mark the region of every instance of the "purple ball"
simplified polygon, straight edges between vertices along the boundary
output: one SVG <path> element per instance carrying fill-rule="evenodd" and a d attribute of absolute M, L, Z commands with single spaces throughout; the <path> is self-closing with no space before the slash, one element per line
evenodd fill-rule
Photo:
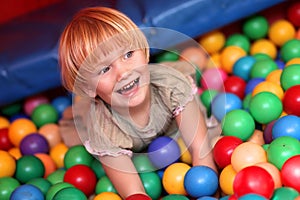
<path fill-rule="evenodd" d="M 38 133 L 33 133 L 24 137 L 21 141 L 20 146 L 20 150 L 23 156 L 24 155 L 33 155 L 37 153 L 48 153 L 50 148 L 47 139 L 42 135 Z"/>

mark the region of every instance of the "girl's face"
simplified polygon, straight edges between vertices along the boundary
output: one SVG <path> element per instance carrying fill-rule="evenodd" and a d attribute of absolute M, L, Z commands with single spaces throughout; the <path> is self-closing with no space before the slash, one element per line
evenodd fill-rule
<path fill-rule="evenodd" d="M 150 76 L 147 64 L 148 64 L 144 51 L 140 50 L 132 50 L 134 51 L 129 51 L 113 60 L 114 61 L 106 66 L 99 66 L 96 87 L 96 93 L 100 98 L 113 107 L 118 108 L 128 108 L 138 106 L 144 102 L 149 91 L 149 84 Z"/>

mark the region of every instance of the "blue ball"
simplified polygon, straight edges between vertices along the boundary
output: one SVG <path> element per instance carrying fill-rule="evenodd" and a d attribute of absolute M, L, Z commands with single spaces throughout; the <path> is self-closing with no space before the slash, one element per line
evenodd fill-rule
<path fill-rule="evenodd" d="M 292 115 L 286 115 L 276 120 L 272 128 L 272 138 L 275 139 L 282 136 L 289 136 L 294 138 L 300 140 L 300 119 L 298 116 Z"/>
<path fill-rule="evenodd" d="M 175 140 L 170 137 L 166 136 L 160 136 L 152 141 L 149 145 L 148 150 L 148 156 L 154 167 L 158 168 L 156 169 L 161 169 L 166 167 L 175 162 L 180 158 L 181 154 L 180 148 L 178 144 Z"/>
<path fill-rule="evenodd" d="M 197 198 L 197 200 L 216 200 L 218 199 L 210 196 L 205 196 L 203 197 Z"/>
<path fill-rule="evenodd" d="M 10 197 L 10 200 L 44 200 L 44 196 L 41 190 L 39 189 L 35 186 L 29 184 L 25 184 L 16 188 L 12 193 Z"/>
<path fill-rule="evenodd" d="M 263 78 L 253 78 L 249 80 L 246 85 L 245 90 L 245 96 L 250 93 L 252 93 L 253 89 L 260 83 L 266 80 Z"/>
<path fill-rule="evenodd" d="M 236 95 L 232 93 L 218 93 L 214 98 L 211 104 L 211 109 L 212 113 L 219 122 L 221 122 L 224 116 L 229 112 L 233 110 L 240 109 L 242 108 L 242 100 Z"/>
<path fill-rule="evenodd" d="M 285 62 L 281 61 L 283 60 L 277 59 L 275 61 L 276 65 L 277 63 L 278 69 L 284 69 L 285 65 Z"/>
<path fill-rule="evenodd" d="M 214 195 L 216 191 L 217 191 L 219 183 L 218 178 L 218 176 L 214 170 L 209 167 L 205 166 L 194 166 L 189 169 L 185 175 L 184 180 L 184 187 L 187 193 L 191 196 L 195 198 Z"/>
<path fill-rule="evenodd" d="M 61 118 L 62 114 L 67 107 L 71 106 L 72 102 L 70 98 L 66 96 L 61 96 L 54 98 L 51 103 L 52 105 L 57 111 L 59 115 L 59 118 Z"/>
<path fill-rule="evenodd" d="M 239 196 L 239 200 L 266 200 L 268 199 L 263 196 L 257 194 L 253 194 L 251 193 L 249 194 L 244 195 L 240 197 Z"/>
<path fill-rule="evenodd" d="M 233 74 L 237 76 L 238 76 L 246 81 L 248 81 L 250 77 L 250 72 L 252 67 L 256 61 L 256 59 L 252 56 L 244 56 L 237 60 L 233 66 Z"/>

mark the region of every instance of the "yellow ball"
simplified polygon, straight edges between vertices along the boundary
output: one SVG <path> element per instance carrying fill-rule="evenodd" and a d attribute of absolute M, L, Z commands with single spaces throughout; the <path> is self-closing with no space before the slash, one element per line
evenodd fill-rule
<path fill-rule="evenodd" d="M 162 179 L 162 183 L 165 190 L 168 194 L 174 194 L 187 195 L 187 193 L 184 187 L 184 179 L 185 175 L 190 168 L 191 168 L 188 164 L 184 163 L 174 163 L 170 165 L 165 169 Z"/>
<path fill-rule="evenodd" d="M 279 69 L 275 70 L 269 73 L 266 78 L 265 80 L 268 81 L 275 83 L 279 85 L 281 85 L 280 78 L 282 73 L 282 69 Z"/>
<path fill-rule="evenodd" d="M 7 118 L 0 116 L 0 129 L 4 128 L 8 128 L 10 124 L 9 120 Z"/>
<path fill-rule="evenodd" d="M 281 100 L 282 100 L 284 95 L 284 91 L 280 85 L 276 83 L 268 81 L 264 81 L 255 86 L 252 92 L 252 96 L 254 96 L 259 93 L 262 92 L 270 92 L 274 94 Z"/>
<path fill-rule="evenodd" d="M 120 196 L 117 194 L 113 192 L 104 192 L 100 193 L 93 198 L 93 200 L 122 200 Z"/>
<path fill-rule="evenodd" d="M 213 68 L 220 67 L 221 65 L 220 53 L 213 53 L 208 60 L 207 67 L 205 68 Z"/>
<path fill-rule="evenodd" d="M 296 33 L 296 31 L 293 25 L 293 24 L 286 20 L 282 19 L 275 22 L 270 26 L 268 35 L 269 35 L 270 40 L 275 44 L 279 46 L 281 46 L 286 42 L 289 40 L 294 38 Z"/>
<path fill-rule="evenodd" d="M 224 71 L 228 73 L 232 73 L 233 66 L 238 59 L 247 55 L 246 51 L 241 48 L 237 46 L 228 46 L 224 48 L 221 53 L 220 58 L 221 63 L 221 67 Z"/>
<path fill-rule="evenodd" d="M 285 64 L 285 68 L 286 67 L 293 64 L 300 64 L 300 58 L 294 58 L 290 60 Z"/>
<path fill-rule="evenodd" d="M 219 182 L 221 190 L 227 195 L 232 195 L 234 193 L 233 188 L 233 184 L 235 177 L 237 173 L 233 168 L 231 164 L 229 164 L 221 171 L 219 179 Z"/>
<path fill-rule="evenodd" d="M 68 148 L 64 143 L 58 143 L 58 144 L 54 146 L 54 147 L 50 149 L 50 153 L 49 154 L 50 156 L 54 161 L 58 169 L 59 168 L 65 167 L 64 166 L 64 159 L 66 152 L 67 154 Z"/>
<path fill-rule="evenodd" d="M 182 138 L 178 138 L 177 142 L 179 146 L 181 152 L 180 161 L 181 161 L 188 164 L 192 164 L 192 159 L 191 155 L 186 146 Z"/>
<path fill-rule="evenodd" d="M 273 59 L 275 59 L 277 55 L 277 49 L 275 44 L 271 41 L 267 39 L 259 39 L 252 43 L 251 47 L 250 48 L 250 54 L 253 55 L 260 53 L 268 55 Z"/>
<path fill-rule="evenodd" d="M 14 158 L 8 152 L 1 150 L 0 151 L 0 178 L 8 176 L 8 177 L 12 177 L 14 175 L 16 168 L 16 162 Z"/>
<path fill-rule="evenodd" d="M 225 43 L 225 35 L 221 32 L 216 30 L 205 34 L 201 36 L 199 42 L 202 47 L 210 54 L 216 53 L 222 49 L 224 47 Z"/>
<path fill-rule="evenodd" d="M 11 155 L 17 160 L 22 157 L 22 155 L 19 147 L 14 147 L 10 149 L 9 148 L 8 153 Z"/>

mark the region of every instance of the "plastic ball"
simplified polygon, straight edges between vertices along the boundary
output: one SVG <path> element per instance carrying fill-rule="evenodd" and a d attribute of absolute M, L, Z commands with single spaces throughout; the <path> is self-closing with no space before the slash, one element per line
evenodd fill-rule
<path fill-rule="evenodd" d="M 116 189 L 115 188 L 109 178 L 105 175 L 103 176 L 97 181 L 95 189 L 95 193 L 98 194 L 105 192 L 112 192 L 117 193 Z"/>
<path fill-rule="evenodd" d="M 38 106 L 32 111 L 31 117 L 32 121 L 36 124 L 37 127 L 40 127 L 46 124 L 51 123 L 56 123 L 58 120 L 58 111 L 50 104 L 42 104 Z"/>
<path fill-rule="evenodd" d="M 179 159 L 181 155 L 179 146 L 175 140 L 170 137 L 166 136 L 160 136 L 152 141 L 149 145 L 148 148 L 148 156 L 153 165 L 158 169 L 160 169 L 166 167 L 171 164 L 175 162 Z"/>
<path fill-rule="evenodd" d="M 238 60 L 242 57 L 243 57 L 247 55 L 247 52 L 243 49 L 237 46 L 227 46 L 222 50 L 220 59 L 221 63 L 221 67 L 224 71 L 228 73 L 232 73 L 234 64 Z"/>
<path fill-rule="evenodd" d="M 222 192 L 228 195 L 232 195 L 234 193 L 233 188 L 233 184 L 235 177 L 237 173 L 233 168 L 231 164 L 229 164 L 221 171 L 219 179 L 220 189 L 221 187 Z"/>
<path fill-rule="evenodd" d="M 256 61 L 254 57 L 252 56 L 245 56 L 243 57 L 242 57 L 235 62 L 233 66 L 233 72 L 232 72 L 235 76 L 239 76 L 240 77 L 246 81 L 248 81 L 250 78 L 250 72 L 253 66 Z"/>
<path fill-rule="evenodd" d="M 262 92 L 267 92 L 271 93 L 275 95 L 281 100 L 283 98 L 284 94 L 284 92 L 281 86 L 280 85 L 273 82 L 268 81 L 264 81 L 256 85 L 252 92 L 252 96 L 254 96 Z"/>
<path fill-rule="evenodd" d="M 23 104 L 23 109 L 26 115 L 27 114 L 29 116 L 31 115 L 33 110 L 39 105 L 46 103 L 50 103 L 49 102 L 48 96 L 47 98 L 46 96 L 41 94 L 36 94 L 38 95 L 31 96 L 25 99 L 24 103 Z"/>
<path fill-rule="evenodd" d="M 249 17 L 244 23 L 242 27 L 243 31 L 244 34 L 252 40 L 256 40 L 262 38 L 263 38 L 267 35 L 269 27 L 269 26 L 268 22 L 266 18 L 262 16 L 252 16 L 254 17 Z"/>
<path fill-rule="evenodd" d="M 285 91 L 284 96 L 282 101 L 284 110 L 287 114 L 293 115 L 300 116 L 300 110 L 298 109 L 300 106 L 300 85 L 296 85 L 289 88 Z"/>
<path fill-rule="evenodd" d="M 201 36 L 199 42 L 202 47 L 210 54 L 216 53 L 221 50 L 224 46 L 225 42 L 225 35 L 220 31 L 214 30 L 216 31 L 212 31 Z"/>
<path fill-rule="evenodd" d="M 272 130 L 272 138 L 275 139 L 284 136 L 289 136 L 294 138 L 300 140 L 300 134 L 299 136 L 300 128 L 300 119 L 298 116 L 292 115 L 288 115 L 280 118 L 274 123 Z"/>
<path fill-rule="evenodd" d="M 234 192 L 238 197 L 240 197 L 244 195 L 253 193 L 256 194 L 261 195 L 266 198 L 269 199 L 271 198 L 274 191 L 274 182 L 270 174 L 264 169 L 260 167 L 256 166 L 250 166 L 243 169 L 237 173 L 233 184 Z"/>
<path fill-rule="evenodd" d="M 283 69 L 285 66 L 285 62 L 283 62 L 280 58 L 276 58 L 278 59 L 275 59 L 275 61 L 279 69 Z"/>
<path fill-rule="evenodd" d="M 300 64 L 300 58 L 296 57 L 298 58 L 294 58 L 285 63 L 285 67 L 286 67 L 293 64 Z"/>
<path fill-rule="evenodd" d="M 233 76 L 229 76 L 224 82 L 224 91 L 227 93 L 232 93 L 236 95 L 241 99 L 243 99 L 245 95 L 246 81 L 245 81 L 241 78 L 237 76 L 231 75 Z"/>
<path fill-rule="evenodd" d="M 184 178 L 186 174 L 191 167 L 187 164 L 183 163 L 173 163 L 165 169 L 162 179 L 162 183 L 165 190 L 168 194 L 174 194 L 187 195 L 187 193 L 184 187 Z"/>
<path fill-rule="evenodd" d="M 50 156 L 51 155 L 49 155 L 45 153 L 35 153 L 34 156 L 35 156 L 41 160 L 44 166 L 45 169 L 44 176 L 42 177 L 46 178 L 57 169 L 56 165 L 54 161 Z"/>
<path fill-rule="evenodd" d="M 261 167 L 267 171 L 268 172 L 269 172 L 272 177 L 273 181 L 274 181 L 274 185 L 275 189 L 278 188 L 282 187 L 281 175 L 280 172 L 276 166 L 268 162 L 263 162 L 255 164 L 255 166 Z"/>
<path fill-rule="evenodd" d="M 51 124 L 46 124 L 41 127 L 38 129 L 38 133 L 39 133 L 44 136 L 47 140 L 51 149 L 53 147 L 57 144 L 63 141 L 60 134 L 58 125 L 53 123 L 54 124 L 50 123 Z"/>
<path fill-rule="evenodd" d="M 261 195 L 257 194 L 246 194 L 244 195 L 240 197 L 239 196 L 239 200 L 268 200 L 268 199 Z"/>
<path fill-rule="evenodd" d="M 290 5 L 289 6 L 287 12 L 287 18 L 294 26 L 299 27 L 300 27 L 300 4 L 299 2 L 295 2 Z"/>
<path fill-rule="evenodd" d="M 253 55 L 252 55 L 255 59 L 256 61 L 265 60 L 274 60 L 270 57 L 271 56 L 265 53 L 261 52 L 262 53 L 257 53 Z"/>
<path fill-rule="evenodd" d="M 62 200 L 66 199 L 79 200 L 87 200 L 87 198 L 85 194 L 80 190 L 76 188 L 72 187 L 66 187 L 68 188 L 64 188 L 60 190 L 54 195 L 53 200 Z"/>
<path fill-rule="evenodd" d="M 133 156 L 132 160 L 136 169 L 139 173 L 146 172 L 151 172 L 155 171 L 155 169 L 150 160 L 146 154 L 137 154 Z"/>
<path fill-rule="evenodd" d="M 272 82 L 276 84 L 281 85 L 280 78 L 282 73 L 282 69 L 277 69 L 275 70 L 274 70 L 269 73 L 265 79 L 267 81 Z"/>
<path fill-rule="evenodd" d="M 8 128 L 0 128 L 0 150 L 4 150 L 6 151 L 12 148 L 13 147 L 14 147 L 9 138 L 8 132 Z"/>
<path fill-rule="evenodd" d="M 206 66 L 208 61 L 206 51 L 199 47 L 189 47 L 185 49 L 180 53 L 180 60 L 188 61 L 188 62 L 193 64 L 197 66 L 200 70 L 204 69 Z"/>
<path fill-rule="evenodd" d="M 17 161 L 21 156 L 22 158 L 22 155 L 20 149 L 18 147 L 14 147 L 10 149 L 7 151 L 10 155 L 12 155 Z"/>
<path fill-rule="evenodd" d="M 264 54 L 266 54 L 273 59 L 275 59 L 277 55 L 277 50 L 276 46 L 273 42 L 268 39 L 260 39 L 253 42 L 250 48 L 250 55 L 254 55 L 259 53 Z"/>
<path fill-rule="evenodd" d="M 161 63 L 159 62 L 177 61 L 179 58 L 179 53 L 175 51 L 165 51 L 161 53 L 160 52 L 157 56 L 156 54 L 156 62 Z"/>
<path fill-rule="evenodd" d="M 300 154 L 300 144 L 298 140 L 292 137 L 288 136 L 283 136 L 273 140 L 270 144 L 267 150 L 267 154 L 268 162 L 273 163 L 271 164 L 275 165 L 280 171 L 283 165 L 290 157 Z"/>
<path fill-rule="evenodd" d="M 247 111 L 249 111 L 249 107 L 252 96 L 252 94 L 250 93 L 248 94 L 244 97 L 244 98 L 242 102 L 242 108 Z"/>
<path fill-rule="evenodd" d="M 253 133 L 255 129 L 255 124 L 254 120 L 248 112 L 240 109 L 229 111 L 221 121 L 223 134 L 226 136 L 234 136 L 241 139 L 243 141 L 245 141 L 250 138 Z"/>
<path fill-rule="evenodd" d="M 99 160 L 95 159 L 93 159 L 92 163 L 91 161 L 91 166 L 90 166 L 93 170 L 95 173 L 97 177 L 97 179 L 98 179 L 105 175 L 105 172 L 102 165 Z"/>
<path fill-rule="evenodd" d="M 299 195 L 299 193 L 294 188 L 288 187 L 281 187 L 276 189 L 275 190 L 273 194 L 272 199 L 273 200 L 280 200 L 284 199 L 289 200 L 295 200 Z"/>
<path fill-rule="evenodd" d="M 225 47 L 230 46 L 237 46 L 241 48 L 246 52 L 249 52 L 250 48 L 250 40 L 245 35 L 236 33 L 237 34 L 233 34 L 229 36 L 228 37 L 225 44 Z"/>
<path fill-rule="evenodd" d="M 56 164 L 57 168 L 65 167 L 64 166 L 64 159 L 65 155 L 68 150 L 68 147 L 63 143 L 59 143 L 52 148 L 50 150 L 49 154 L 52 158 Z"/>
<path fill-rule="evenodd" d="M 49 146 L 48 142 L 45 137 L 40 134 L 36 133 L 33 133 L 28 135 L 23 138 L 20 144 L 20 150 L 23 156 L 24 155 L 32 155 L 36 153 L 48 153 L 49 151 Z"/>
<path fill-rule="evenodd" d="M 45 200 L 53 200 L 55 195 L 61 190 L 67 188 L 73 187 L 73 188 L 75 187 L 71 184 L 66 182 L 61 182 L 54 184 L 50 187 L 45 196 Z"/>
<path fill-rule="evenodd" d="M 232 154 L 231 159 L 231 163 L 236 172 L 238 172 L 245 168 L 246 167 L 254 165 L 261 162 L 267 162 L 267 156 L 265 150 L 261 147 L 263 146 L 250 142 L 244 142 L 235 148 Z"/>
<path fill-rule="evenodd" d="M 78 164 L 82 164 L 87 166 L 91 166 L 91 162 L 93 161 L 94 157 L 87 151 L 83 145 L 74 145 L 76 146 L 71 146 L 66 153 L 64 157 L 64 165 L 67 169 L 73 166 Z"/>
<path fill-rule="evenodd" d="M 43 200 L 44 198 L 44 196 L 42 192 L 35 186 L 27 184 L 25 184 L 16 188 L 12 193 L 10 197 L 10 200 Z"/>
<path fill-rule="evenodd" d="M 250 112 L 252 116 L 255 120 L 256 121 L 262 124 L 266 124 L 276 119 L 281 115 L 283 108 L 281 100 L 275 95 L 273 93 L 269 92 L 261 92 L 252 97 L 249 107 Z"/>
<path fill-rule="evenodd" d="M 200 98 L 202 103 L 205 107 L 207 111 L 210 111 L 211 109 L 211 105 L 212 101 L 214 98 L 219 92 L 216 90 L 210 89 L 206 89 L 208 90 L 205 90 L 201 93 Z"/>
<path fill-rule="evenodd" d="M 159 199 L 162 193 L 162 185 L 161 180 L 158 174 L 154 172 L 147 172 L 145 173 L 140 173 L 139 175 L 143 184 L 144 187 L 147 194 L 147 195 L 151 197 L 151 199 Z"/>
<path fill-rule="evenodd" d="M 9 127 L 10 123 L 10 122 L 7 118 L 0 116 L 0 129 L 7 128 Z"/>
<path fill-rule="evenodd" d="M 12 193 L 16 188 L 20 186 L 20 183 L 15 178 L 11 177 L 4 177 L 0 178 L 0 199 L 5 200 L 9 200 L 10 197 Z"/>
<path fill-rule="evenodd" d="M 29 180 L 26 184 L 34 185 L 35 186 L 39 189 L 40 189 L 43 194 L 46 195 L 47 191 L 49 190 L 52 185 L 47 179 L 41 178 L 36 178 Z"/>
<path fill-rule="evenodd" d="M 12 177 L 14 175 L 16 168 L 16 162 L 14 158 L 7 152 L 3 150 L 0 150 L 0 178 L 5 176 Z"/>
<path fill-rule="evenodd" d="M 80 164 L 72 166 L 68 169 L 67 170 L 64 176 L 64 181 L 73 185 L 77 188 L 79 189 L 87 196 L 91 195 L 94 191 L 96 186 L 97 180 L 96 176 L 93 170 L 89 167 L 85 165 Z"/>
<path fill-rule="evenodd" d="M 223 69 L 219 68 L 208 68 L 204 70 L 202 74 L 202 78 L 200 79 L 201 85 L 204 90 L 211 89 L 215 90 L 220 91 L 223 89 L 223 85 L 224 79 L 225 81 L 228 76 L 227 74 Z"/>
<path fill-rule="evenodd" d="M 300 84 L 300 64 L 292 64 L 294 65 L 290 65 L 284 69 L 283 68 L 282 74 L 280 80 L 282 88 L 286 91 L 289 88 L 293 86 L 298 85 Z"/>
<path fill-rule="evenodd" d="M 263 136 L 263 132 L 261 130 L 255 129 L 253 133 L 249 139 L 246 141 L 251 142 L 261 145 L 264 145 L 265 144 Z"/>
<path fill-rule="evenodd" d="M 218 188 L 218 177 L 215 171 L 209 167 L 205 166 L 194 166 L 189 169 L 186 174 L 184 178 L 184 186 L 186 191 L 190 196 L 198 198 L 199 197 L 206 196 L 210 196 L 214 194 L 217 190 Z"/>
<path fill-rule="evenodd" d="M 268 35 L 271 41 L 275 43 L 276 45 L 281 46 L 286 42 L 295 37 L 296 30 L 295 29 L 292 23 L 286 20 L 282 19 L 271 24 Z"/>
<path fill-rule="evenodd" d="M 13 103 L 5 106 L 1 108 L 1 113 L 5 116 L 11 117 L 12 116 L 17 114 L 21 112 L 22 108 L 22 105 L 20 101 Z"/>
<path fill-rule="evenodd" d="M 49 174 L 46 179 L 53 185 L 58 183 L 63 182 L 64 175 L 66 171 L 65 169 L 59 169 Z"/>
<path fill-rule="evenodd" d="M 167 195 L 161 198 L 163 199 L 160 200 L 189 200 L 189 198 L 183 195 L 175 194 L 169 194 L 171 195 Z"/>
<path fill-rule="evenodd" d="M 191 154 L 185 144 L 182 138 L 180 136 L 177 140 L 177 142 L 179 146 L 181 154 L 180 159 L 180 161 L 185 163 L 188 164 L 192 164 L 192 158 Z"/>
<path fill-rule="evenodd" d="M 217 141 L 213 149 L 213 156 L 216 163 L 221 169 L 231 164 L 231 156 L 233 152 L 234 149 L 239 145 L 243 143 L 243 142 L 240 138 L 233 136 L 224 136 Z"/>
<path fill-rule="evenodd" d="M 8 131 L 9 138 L 13 145 L 17 147 L 19 147 L 19 145 L 22 139 L 26 136 L 37 131 L 37 127 L 36 126 L 31 120 L 23 118 L 19 119 L 18 119 L 11 123 L 11 124 L 9 127 L 9 133 Z"/>
<path fill-rule="evenodd" d="M 67 107 L 71 106 L 72 103 L 69 97 L 65 96 L 59 96 L 55 98 L 51 101 L 51 104 L 55 109 L 58 113 L 58 118 L 62 118 L 61 117 L 64 111 Z"/>
<path fill-rule="evenodd" d="M 277 120 L 274 120 L 266 124 L 264 130 L 263 135 L 265 143 L 268 144 L 272 142 L 273 138 L 272 134 L 272 130 L 273 126 L 276 121 Z"/>
<path fill-rule="evenodd" d="M 117 194 L 113 192 L 103 192 L 101 193 L 96 195 L 93 199 L 94 200 L 122 200 L 120 196 Z"/>
<path fill-rule="evenodd" d="M 250 77 L 253 78 L 266 78 L 269 74 L 270 73 L 278 68 L 277 63 L 276 65 L 275 61 L 267 59 L 263 59 L 265 60 L 260 60 L 255 62 L 252 67 L 250 73 Z"/>
<path fill-rule="evenodd" d="M 212 113 L 216 118 L 218 121 L 222 121 L 223 117 L 225 117 L 226 114 L 231 111 L 234 110 L 242 108 L 242 101 L 237 95 L 230 93 L 220 93 L 216 95 L 211 104 L 211 107 Z"/>
<path fill-rule="evenodd" d="M 291 187 L 295 189 L 299 192 L 300 192 L 300 176 L 299 172 L 300 168 L 299 165 L 300 159 L 300 155 L 296 155 L 291 157 L 283 164 L 281 171 L 282 179 L 283 186 L 284 185 L 288 187 Z"/>
<path fill-rule="evenodd" d="M 39 178 L 44 176 L 45 170 L 44 166 L 41 160 L 38 158 L 32 155 L 25 155 L 27 156 L 22 156 L 21 158 L 17 160 L 16 165 L 16 170 L 15 175 L 16 179 L 20 181 L 21 183 L 25 183 L 30 180 L 34 178 Z"/>
<path fill-rule="evenodd" d="M 281 50 L 281 57 L 283 60 L 283 61 L 287 62 L 292 59 L 295 58 L 299 58 L 300 56 L 300 40 L 298 39 L 291 39 L 282 45 Z"/>
<path fill-rule="evenodd" d="M 266 80 L 263 78 L 254 78 L 252 79 L 251 79 L 247 82 L 245 90 L 245 95 L 252 93 L 254 88 L 260 83 Z"/>

